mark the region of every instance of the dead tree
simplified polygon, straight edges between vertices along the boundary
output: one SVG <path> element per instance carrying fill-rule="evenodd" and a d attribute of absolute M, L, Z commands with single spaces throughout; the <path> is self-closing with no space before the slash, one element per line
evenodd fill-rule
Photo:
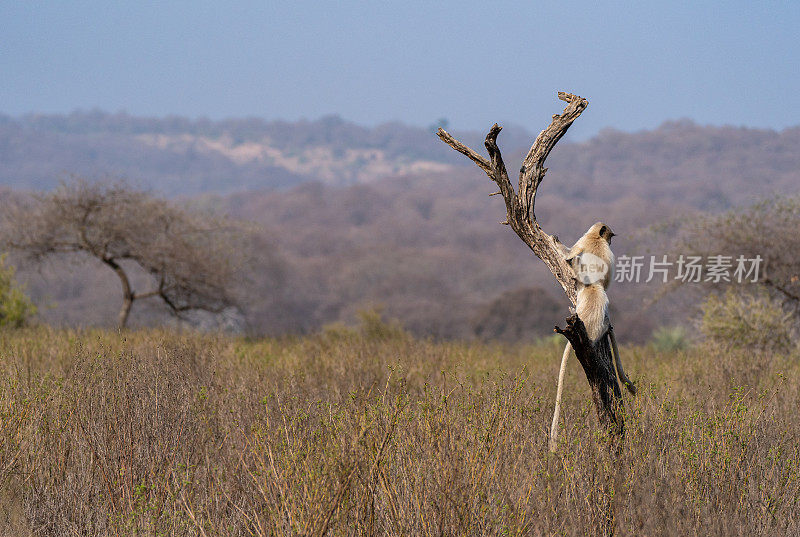
<path fill-rule="evenodd" d="M 546 265 L 563 289 L 568 299 L 575 305 L 577 292 L 577 283 L 574 273 L 565 260 L 565 255 L 568 249 L 555 235 L 550 235 L 543 231 L 536 219 L 534 209 L 536 192 L 547 171 L 543 164 L 555 145 L 588 105 L 588 101 L 581 97 L 559 91 L 558 98 L 568 103 L 562 115 L 553 115 L 551 124 L 539 134 L 524 160 L 519 175 L 519 185 L 516 193 L 510 180 L 497 143 L 497 137 L 502 128 L 496 123 L 486 136 L 485 145 L 489 155 L 489 160 L 455 139 L 447 132 L 440 128 L 437 133 L 440 139 L 469 158 L 484 171 L 499 188 L 499 192 L 490 195 L 502 194 L 506 207 L 506 220 L 500 223 L 510 226 L 516 233 Z M 591 389 L 598 416 L 601 423 L 622 435 L 624 431 L 622 409 L 622 395 L 616 379 L 609 339 L 603 336 L 594 345 L 588 336 L 584 324 L 574 313 L 567 320 L 566 329 L 555 329 L 567 338 L 584 370 Z"/>

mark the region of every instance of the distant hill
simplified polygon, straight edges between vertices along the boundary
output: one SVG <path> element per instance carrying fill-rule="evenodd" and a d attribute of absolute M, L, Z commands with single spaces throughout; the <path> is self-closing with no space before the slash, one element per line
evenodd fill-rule
<path fill-rule="evenodd" d="M 60 170 L 97 175 L 115 170 L 162 192 L 181 195 L 191 203 L 258 223 L 274 244 L 275 264 L 253 268 L 255 285 L 248 317 L 254 331 L 273 333 L 308 331 L 337 320 L 352 320 L 357 309 L 379 305 L 416 333 L 444 337 L 516 337 L 520 333 L 544 334 L 565 317 L 566 305 L 552 277 L 507 227 L 498 225 L 504 214 L 502 199 L 486 197 L 494 188 L 480 170 L 437 140 L 431 132 L 395 124 L 366 129 L 335 118 L 291 124 L 253 120 L 210 121 L 173 118 L 156 120 L 93 113 L 1 120 L 0 130 L 0 183 L 17 188 L 46 188 L 57 181 Z M 728 127 L 705 127 L 683 121 L 668 123 L 656 130 L 631 134 L 608 130 L 584 143 L 559 143 L 548 161 L 549 171 L 537 199 L 536 215 L 547 231 L 558 233 L 566 243 L 573 241 L 592 223 L 603 218 L 619 235 L 614 244 L 616 254 L 629 252 L 636 232 L 672 216 L 695 211 L 715 211 L 777 194 L 797 194 L 800 189 L 800 128 L 775 131 Z M 116 308 L 117 282 L 100 269 L 92 274 L 48 272 L 46 277 L 27 271 L 33 294 L 60 307 L 42 310 L 48 320 L 87 324 L 105 322 Z M 620 334 L 625 340 L 645 340 L 654 327 L 683 320 L 682 314 L 663 305 L 647 309 L 648 289 L 616 283 L 610 291 Z M 509 170 L 515 169 L 534 135 L 511 127 L 499 138 Z M 542 310 L 518 327 L 509 327 L 503 312 L 530 310 L 538 300 Z M 370 153 L 377 157 L 359 168 L 349 155 Z M 481 133 L 460 134 L 474 149 L 481 149 Z M 134 310 L 134 322 L 146 322 L 150 312 Z M 108 308 L 91 305 L 103 297 L 112 297 Z M 278 152 L 284 159 L 259 157 Z M 530 323 L 542 324 L 535 332 Z"/>
<path fill-rule="evenodd" d="M 94 177 L 121 176 L 166 195 L 222 194 L 247 191 L 285 189 L 314 180 L 333 187 L 371 183 L 391 176 L 456 173 L 452 167 L 470 163 L 440 142 L 431 131 L 395 123 L 366 128 L 332 116 L 313 121 L 285 122 L 249 118 L 216 121 L 175 117 L 145 118 L 94 111 L 59 115 L 0 116 L 0 186 L 28 189 L 48 189 L 70 173 Z M 607 129 L 586 143 L 560 142 L 548 163 L 554 180 L 559 182 L 559 194 L 568 199 L 614 200 L 629 197 L 715 209 L 743 202 L 751 197 L 794 191 L 800 177 L 800 128 L 777 131 L 727 127 L 702 127 L 687 121 L 666 123 L 654 131 L 624 133 Z M 536 136 L 520 128 L 508 125 L 499 138 L 510 168 L 514 167 Z M 483 132 L 453 132 L 475 149 L 482 149 Z"/>
<path fill-rule="evenodd" d="M 260 189 L 281 189 L 312 180 L 338 186 L 371 182 L 393 175 L 442 171 L 459 160 L 449 149 L 438 143 L 433 132 L 398 124 L 386 124 L 371 128 L 362 127 L 332 116 L 313 121 L 291 123 L 250 118 L 217 121 L 171 117 L 161 119 L 95 112 L 75 112 L 69 115 L 30 115 L 19 118 L 0 116 L 0 184 L 17 188 L 48 189 L 69 173 L 93 177 L 120 176 L 168 195 L 189 195 L 207 192 L 224 193 Z M 520 129 L 513 129 L 518 143 L 525 144 L 531 135 Z M 468 139 L 479 142 L 475 134 L 465 133 Z"/>

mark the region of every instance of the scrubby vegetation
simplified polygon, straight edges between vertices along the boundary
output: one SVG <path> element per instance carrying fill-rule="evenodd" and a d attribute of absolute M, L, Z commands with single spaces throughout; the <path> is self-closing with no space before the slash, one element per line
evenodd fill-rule
<path fill-rule="evenodd" d="M 506 212 L 501 197 L 486 198 L 491 191 L 484 174 L 425 130 L 390 124 L 367 129 L 332 117 L 310 122 L 266 122 L 254 119 L 220 121 L 142 118 L 94 111 L 61 116 L 0 117 L 0 185 L 17 189 L 13 194 L 0 189 L 0 199 L 28 189 L 53 189 L 65 170 L 92 179 L 122 175 L 140 186 L 259 224 L 268 245 L 260 250 L 271 257 L 253 265 L 248 294 L 259 298 L 244 311 L 249 329 L 258 334 L 311 333 L 328 323 L 352 321 L 357 310 L 379 304 L 410 331 L 420 337 L 525 339 L 548 332 L 569 313 L 562 294 L 549 273 L 509 229 L 499 225 Z M 663 219 L 704 211 L 715 212 L 746 205 L 762 195 L 796 195 L 800 168 L 800 128 L 780 131 L 700 126 L 684 121 L 632 135 L 608 130 L 579 145 L 563 139 L 553 151 L 535 215 L 544 228 L 571 245 L 593 222 L 603 219 L 619 234 L 612 245 L 617 256 L 638 254 L 631 237 Z M 800 279 L 793 282 L 797 216 L 791 201 L 772 203 L 699 222 L 700 236 L 714 240 L 712 249 L 701 248 L 703 255 L 764 256 L 764 266 L 785 266 L 773 283 L 797 297 Z M 118 279 L 99 263 L 73 271 L 18 267 L 34 301 L 41 306 L 43 322 L 73 326 L 112 326 L 120 306 Z M 647 343 L 656 327 L 682 322 L 689 316 L 682 305 L 662 301 L 657 308 L 642 308 L 655 291 L 642 284 L 614 283 L 610 293 L 617 333 L 625 342 Z M 527 288 L 541 306 L 515 328 L 495 305 L 510 292 Z M 498 139 L 508 162 L 520 160 L 541 128 L 540 119 L 528 118 L 537 129 L 530 133 L 507 125 Z M 144 301 L 131 309 L 131 326 L 158 325 L 166 312 Z M 461 133 L 452 133 L 472 147 L 482 149 L 485 132 Z M 557 315 L 549 316 L 553 300 L 559 304 Z"/>
<path fill-rule="evenodd" d="M 683 351 L 688 347 L 689 343 L 688 337 L 685 329 L 681 326 L 666 327 L 661 327 L 654 331 L 651 342 L 656 349 L 661 352 L 667 352 Z"/>
<path fill-rule="evenodd" d="M 15 268 L 6 264 L 6 255 L 0 255 L 0 327 L 19 328 L 27 324 L 36 313 L 37 309 L 24 292 L 24 288 L 16 281 L 15 274 Z"/>
<path fill-rule="evenodd" d="M 778 301 L 769 297 L 765 291 L 748 293 L 736 292 L 732 287 L 723 296 L 709 295 L 701 307 L 703 312 L 700 328 L 709 343 L 726 348 L 736 347 L 759 351 L 786 352 L 793 346 L 793 325 L 792 314 L 785 312 Z"/>
<path fill-rule="evenodd" d="M 626 400 L 626 441 L 616 450 L 597 423 L 584 376 L 575 360 L 569 364 L 562 443 L 554 456 L 546 448 L 561 345 L 506 346 L 432 342 L 415 339 L 371 315 L 356 329 L 339 326 L 303 339 L 257 340 L 161 331 L 63 331 L 42 327 L 0 333 L 0 526 L 7 535 L 597 535 L 614 528 L 616 535 L 791 535 L 800 531 L 797 514 L 800 497 L 800 368 L 796 351 L 761 353 L 756 361 L 748 351 L 711 352 L 706 349 L 662 352 L 651 347 L 623 347 L 626 368 L 638 382 L 639 396 Z"/>

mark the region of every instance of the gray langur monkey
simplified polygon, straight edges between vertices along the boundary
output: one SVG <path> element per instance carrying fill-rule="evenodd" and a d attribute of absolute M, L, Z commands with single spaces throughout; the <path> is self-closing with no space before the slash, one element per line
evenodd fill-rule
<path fill-rule="evenodd" d="M 594 343 L 607 334 L 610 340 L 616 372 L 621 381 L 633 395 L 637 392 L 625 374 L 620 360 L 618 349 L 608 313 L 608 299 L 606 291 L 613 278 L 614 258 L 610 248 L 610 240 L 614 235 L 613 231 L 602 222 L 597 222 L 578 240 L 565 256 L 567 261 L 575 273 L 579 285 L 575 311 L 585 326 L 587 333 Z M 560 410 L 566 366 L 572 346 L 567 341 L 563 354 L 559 374 L 556 401 L 549 443 L 550 452 L 556 451 Z"/>
<path fill-rule="evenodd" d="M 586 285 L 598 282 L 602 284 L 604 290 L 608 288 L 613 278 L 614 264 L 614 256 L 610 248 L 610 240 L 615 234 L 607 225 L 601 222 L 597 222 L 575 243 L 566 255 L 566 261 L 573 268 L 580 283 Z"/>
<path fill-rule="evenodd" d="M 607 331 L 608 325 L 608 298 L 602 283 L 596 283 L 584 286 L 577 292 L 576 308 L 576 312 L 578 316 L 584 323 L 589 338 L 595 343 Z"/>

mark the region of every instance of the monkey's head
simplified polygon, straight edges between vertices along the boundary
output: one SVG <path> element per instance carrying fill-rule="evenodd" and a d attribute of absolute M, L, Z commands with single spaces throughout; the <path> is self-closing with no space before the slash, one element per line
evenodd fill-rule
<path fill-rule="evenodd" d="M 615 234 L 611 229 L 611 228 L 602 222 L 596 222 L 590 229 L 587 234 L 593 235 L 606 240 L 609 244 L 611 239 Z"/>

